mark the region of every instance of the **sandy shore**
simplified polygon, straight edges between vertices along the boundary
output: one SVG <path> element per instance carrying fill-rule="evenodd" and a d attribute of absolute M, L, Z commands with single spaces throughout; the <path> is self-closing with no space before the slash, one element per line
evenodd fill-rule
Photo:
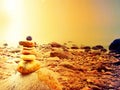
<path fill-rule="evenodd" d="M 20 48 L 13 49 L 5 48 L 1 48 L 0 55 L 1 53 L 0 60 L 0 90 L 119 90 L 120 88 L 120 66 L 118 65 L 113 64 L 120 61 L 116 58 L 115 57 L 107 52 L 103 52 L 99 50 L 93 50 L 85 51 L 84 49 L 76 48 L 68 48 L 68 47 L 56 44 L 57 45 L 48 44 L 37 48 L 39 55 L 36 59 L 40 62 L 41 68 L 33 73 L 32 73 L 28 75 L 22 75 L 18 72 L 16 70 L 19 60 L 20 62 L 19 56 L 21 55 L 20 50 Z"/>

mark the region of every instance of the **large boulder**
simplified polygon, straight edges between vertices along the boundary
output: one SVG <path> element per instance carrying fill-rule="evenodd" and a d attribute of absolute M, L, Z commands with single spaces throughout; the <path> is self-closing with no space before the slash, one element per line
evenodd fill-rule
<path fill-rule="evenodd" d="M 42 68 L 37 71 L 36 72 L 25 75 L 22 74 L 18 72 L 14 73 L 8 78 L 1 81 L 0 82 L 0 90 L 62 90 L 62 86 L 58 83 L 57 79 L 58 77 L 57 78 L 57 73 L 53 72 L 54 71 L 49 70 L 46 68 Z"/>
<path fill-rule="evenodd" d="M 109 46 L 109 48 L 110 52 L 119 53 L 120 55 L 120 39 L 115 39 Z"/>
<path fill-rule="evenodd" d="M 5 80 L 0 82 L 1 85 L 0 86 L 1 89 L 4 90 L 50 90 L 49 86 L 47 85 L 43 82 L 39 80 L 37 75 L 38 74 L 34 73 L 27 75 L 22 75 L 18 72 L 15 74 L 14 74 L 10 77 Z"/>

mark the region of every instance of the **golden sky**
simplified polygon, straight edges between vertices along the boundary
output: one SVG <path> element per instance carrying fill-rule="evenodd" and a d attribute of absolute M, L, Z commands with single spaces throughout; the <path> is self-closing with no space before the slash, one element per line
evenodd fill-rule
<path fill-rule="evenodd" d="M 120 28 L 119 25 L 120 21 L 119 14 L 120 16 L 119 5 L 120 1 L 116 0 L 65 0 L 0 0 L 0 32 L 1 40 L 0 42 L 7 42 L 13 44 L 18 43 L 19 40 L 24 40 L 27 35 L 31 35 L 35 41 L 39 42 L 40 43 L 48 43 L 52 41 L 61 42 L 72 41 L 80 45 L 82 44 L 87 45 L 95 45 L 97 44 L 108 45 L 113 39 L 118 38 L 120 33 L 118 29 Z"/>

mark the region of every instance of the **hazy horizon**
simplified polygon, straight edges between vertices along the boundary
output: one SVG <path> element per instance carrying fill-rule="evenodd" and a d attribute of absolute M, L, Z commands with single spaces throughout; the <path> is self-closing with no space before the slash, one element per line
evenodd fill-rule
<path fill-rule="evenodd" d="M 0 0 L 0 43 L 7 43 L 14 46 L 18 44 L 19 40 L 25 40 L 25 36 L 31 35 L 33 38 L 33 40 L 41 44 L 46 43 L 52 42 L 54 41 L 62 43 L 69 41 L 73 41 L 75 43 L 79 45 L 83 44 L 84 45 L 95 45 L 100 44 L 106 46 L 108 46 L 114 39 L 119 38 L 120 33 L 119 28 L 120 30 L 120 9 L 119 11 L 120 5 L 119 6 L 120 0 Z"/>

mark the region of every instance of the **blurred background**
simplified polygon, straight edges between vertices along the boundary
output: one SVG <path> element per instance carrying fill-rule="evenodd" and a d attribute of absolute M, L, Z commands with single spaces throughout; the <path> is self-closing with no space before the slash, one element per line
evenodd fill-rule
<path fill-rule="evenodd" d="M 119 11 L 120 5 L 120 0 L 0 0 L 0 44 L 8 42 L 8 45 L 16 46 L 18 44 L 19 40 L 25 40 L 26 36 L 30 35 L 34 38 L 32 39 L 40 44 L 47 43 L 54 41 L 62 43 L 69 41 L 72 41 L 79 45 L 93 45 L 100 44 L 106 46 L 107 46 L 115 39 L 120 37 L 120 9 Z"/>

